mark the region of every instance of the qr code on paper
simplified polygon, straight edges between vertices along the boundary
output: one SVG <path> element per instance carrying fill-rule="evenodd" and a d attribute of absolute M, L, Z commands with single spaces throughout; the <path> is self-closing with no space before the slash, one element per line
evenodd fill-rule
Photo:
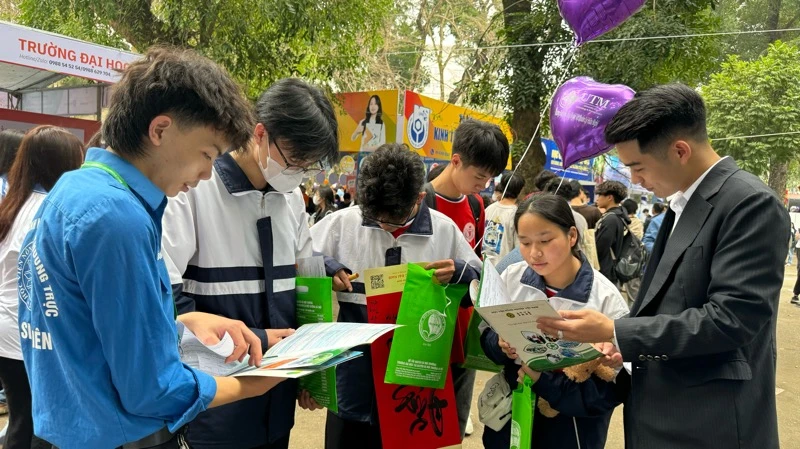
<path fill-rule="evenodd" d="M 380 289 L 385 287 L 383 275 L 372 275 L 370 278 L 371 288 L 374 289 Z"/>

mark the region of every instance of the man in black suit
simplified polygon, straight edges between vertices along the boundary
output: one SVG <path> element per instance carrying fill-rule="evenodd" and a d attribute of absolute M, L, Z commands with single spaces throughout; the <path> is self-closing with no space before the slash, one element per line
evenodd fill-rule
<path fill-rule="evenodd" d="M 580 342 L 614 342 L 618 353 L 603 345 L 609 361 L 623 359 L 628 362 L 616 381 L 624 394 L 626 449 L 779 448 L 775 391 L 776 343 L 776 320 L 778 301 L 783 281 L 785 242 L 789 239 L 788 215 L 776 195 L 758 178 L 738 168 L 730 157 L 720 158 L 711 147 L 707 134 L 705 105 L 698 93 L 682 84 L 670 84 L 643 91 L 621 109 L 606 129 L 606 140 L 616 145 L 621 161 L 631 168 L 632 180 L 661 197 L 673 196 L 660 230 L 640 291 L 628 317 L 612 321 L 596 311 L 562 312 L 567 321 L 540 320 L 539 325 L 545 332 Z"/>

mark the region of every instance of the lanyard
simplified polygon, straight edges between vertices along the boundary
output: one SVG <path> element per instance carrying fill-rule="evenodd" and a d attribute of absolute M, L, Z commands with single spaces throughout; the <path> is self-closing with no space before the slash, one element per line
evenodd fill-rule
<path fill-rule="evenodd" d="M 106 164 L 100 162 L 92 161 L 87 161 L 79 168 L 83 169 L 96 168 L 104 171 L 110 175 L 127 189 L 130 190 L 129 186 L 122 176 L 115 170 Z M 174 318 L 177 319 L 177 307 L 175 303 L 173 297 L 174 314 Z"/>

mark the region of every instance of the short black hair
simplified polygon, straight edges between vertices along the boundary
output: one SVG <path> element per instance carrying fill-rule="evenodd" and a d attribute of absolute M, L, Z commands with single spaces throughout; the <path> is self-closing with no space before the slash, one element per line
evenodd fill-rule
<path fill-rule="evenodd" d="M 572 194 L 572 189 L 569 183 L 564 183 L 560 178 L 556 178 L 549 180 L 543 191 L 563 198 L 568 201 L 569 201 Z"/>
<path fill-rule="evenodd" d="M 632 199 L 629 198 L 622 201 L 621 206 L 626 210 L 628 215 L 633 215 L 634 213 L 635 215 L 638 210 L 638 206 L 637 202 Z"/>
<path fill-rule="evenodd" d="M 571 188 L 571 197 L 567 199 L 570 201 L 573 199 L 578 197 L 584 189 L 580 182 L 576 180 L 571 180 L 570 179 L 569 184 Z"/>
<path fill-rule="evenodd" d="M 431 169 L 430 170 L 427 177 L 427 182 L 431 182 L 439 176 L 444 170 L 447 166 L 449 164 L 440 164 L 435 167 Z"/>
<path fill-rule="evenodd" d="M 528 213 L 539 215 L 546 220 L 551 222 L 560 228 L 566 235 L 572 227 L 577 227 L 573 210 L 566 200 L 562 197 L 554 195 L 540 194 L 534 194 L 519 205 L 514 217 L 514 223 L 515 229 L 519 230 L 519 222 L 522 216 Z M 572 254 L 576 257 L 580 259 L 580 246 L 581 236 L 579 231 L 578 236 L 575 244 L 572 248 Z"/>
<path fill-rule="evenodd" d="M 339 160 L 339 145 L 338 126 L 333 105 L 321 89 L 296 78 L 285 78 L 274 83 L 261 95 L 256 104 L 256 118 L 266 129 L 272 141 L 279 140 L 291 155 L 293 159 L 306 162 L 322 161 L 325 166 L 334 166 Z"/>
<path fill-rule="evenodd" d="M 536 175 L 533 181 L 534 185 L 538 191 L 545 191 L 547 184 L 553 179 L 558 178 L 554 172 L 547 170 L 543 170 L 538 174 Z"/>
<path fill-rule="evenodd" d="M 627 188 L 621 182 L 615 181 L 606 181 L 596 186 L 595 191 L 595 195 L 612 195 L 614 198 L 614 202 L 618 204 L 622 202 L 628 195 Z"/>
<path fill-rule="evenodd" d="M 465 167 L 474 166 L 485 169 L 491 172 L 491 176 L 496 176 L 503 172 L 508 163 L 509 153 L 509 141 L 498 125 L 473 119 L 466 119 L 460 123 L 456 129 L 452 147 L 452 154 L 459 154 Z"/>
<path fill-rule="evenodd" d="M 412 209 L 417 201 L 425 180 L 425 169 L 424 164 L 420 156 L 413 152 L 404 144 L 388 143 L 379 147 L 375 152 L 368 155 L 363 161 L 357 181 L 358 203 L 365 217 L 402 221 Z"/>
<path fill-rule="evenodd" d="M 8 174 L 13 164 L 19 148 L 25 134 L 24 131 L 15 129 L 7 129 L 0 132 L 0 175 Z"/>
<path fill-rule="evenodd" d="M 107 116 L 103 124 L 102 133 L 108 146 L 121 155 L 136 158 L 145 155 L 145 138 L 148 134 L 150 124 L 155 117 L 163 114 L 170 115 L 178 126 L 210 126 L 222 133 L 233 148 L 238 148 L 249 141 L 255 123 L 251 104 L 245 97 L 240 87 L 225 70 L 207 58 L 191 50 L 152 46 L 142 58 L 130 64 L 125 70 L 119 82 L 114 85 Z"/>
<path fill-rule="evenodd" d="M 662 203 L 655 203 L 652 208 L 652 212 L 657 215 L 662 213 L 666 210 L 666 206 Z"/>
<path fill-rule="evenodd" d="M 508 198 L 515 199 L 519 196 L 525 185 L 525 181 L 523 177 L 512 173 L 507 173 L 502 176 L 502 178 L 497 190 L 502 193 L 504 192 L 503 198 Z"/>
<path fill-rule="evenodd" d="M 673 83 L 654 87 L 637 93 L 634 98 L 620 109 L 605 129 L 605 139 L 610 144 L 636 140 L 642 154 L 665 151 L 663 146 L 676 139 L 689 138 L 703 142 L 708 140 L 706 121 L 706 110 L 702 97 L 693 89 L 683 84 Z"/>

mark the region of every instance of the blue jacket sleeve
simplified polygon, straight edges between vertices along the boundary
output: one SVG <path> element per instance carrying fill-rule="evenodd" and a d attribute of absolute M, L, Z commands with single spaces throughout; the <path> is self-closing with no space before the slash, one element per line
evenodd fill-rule
<path fill-rule="evenodd" d="M 652 254 L 654 244 L 658 234 L 660 227 L 660 221 L 656 223 L 655 219 L 651 220 L 650 224 L 647 229 L 643 238 L 642 241 L 645 246 L 647 252 Z"/>
<path fill-rule="evenodd" d="M 519 367 L 514 360 L 510 359 L 503 353 L 498 344 L 499 335 L 493 329 L 487 328 L 482 332 L 480 340 L 482 348 L 487 357 L 495 363 L 503 366 L 503 374 L 511 389 L 516 388 Z"/>
<path fill-rule="evenodd" d="M 171 432 L 186 424 L 207 408 L 216 393 L 216 383 L 212 377 L 187 367 L 180 362 L 171 286 L 164 262 L 159 258 L 160 240 L 151 218 L 140 209 L 122 203 L 105 206 L 114 213 L 103 214 L 100 220 L 85 219 L 77 222 L 65 238 L 80 288 L 90 310 L 94 333 L 98 335 L 113 383 L 123 407 L 130 413 L 164 420 Z"/>
<path fill-rule="evenodd" d="M 616 384 L 612 382 L 607 382 L 593 375 L 584 382 L 574 382 L 561 372 L 550 372 L 542 372 L 539 380 L 532 385 L 532 390 L 538 395 L 548 401 L 552 407 L 564 415 L 576 417 L 588 417 L 604 415 L 622 402 Z"/>

